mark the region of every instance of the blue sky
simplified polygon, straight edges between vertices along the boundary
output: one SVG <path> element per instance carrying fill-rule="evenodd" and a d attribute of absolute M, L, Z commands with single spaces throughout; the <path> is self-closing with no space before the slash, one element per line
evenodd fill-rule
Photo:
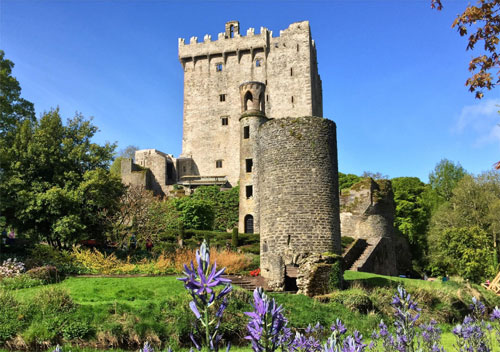
<path fill-rule="evenodd" d="M 469 171 L 475 173 L 490 169 L 493 163 L 500 160 L 500 116 L 497 112 L 500 101 L 500 89 L 487 92 L 482 100 L 476 100 L 463 84 L 468 76 L 467 66 L 474 53 L 464 51 L 467 43 L 450 27 L 454 19 L 467 5 L 467 1 L 444 0 L 445 9 L 440 12 L 430 10 L 430 0 L 399 0 L 219 1 L 215 0 L 195 1 L 142 0 L 132 1 L 66 0 L 52 1 L 0 0 L 0 47 L 15 64 L 14 75 L 21 84 L 23 97 L 33 102 L 38 115 L 58 105 L 64 117 L 69 118 L 77 111 L 88 117 L 92 116 L 100 131 L 94 140 L 117 142 L 120 149 L 132 144 L 144 148 L 153 148 L 176 155 L 181 153 L 182 128 L 183 73 L 177 55 L 177 39 L 210 34 L 215 39 L 228 20 L 239 20 L 242 33 L 252 26 L 259 32 L 262 25 L 277 33 L 294 21 L 309 20 L 317 47 L 319 71 L 323 82 L 324 115 L 337 123 L 340 172 L 360 174 L 366 170 L 391 176 L 416 176 L 427 182 L 429 173 L 443 157 L 458 162 Z"/>

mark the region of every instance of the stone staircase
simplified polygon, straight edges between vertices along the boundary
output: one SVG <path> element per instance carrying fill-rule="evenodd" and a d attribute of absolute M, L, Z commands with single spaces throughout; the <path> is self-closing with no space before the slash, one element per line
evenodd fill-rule
<path fill-rule="evenodd" d="M 366 247 L 365 248 L 361 254 L 354 262 L 350 267 L 349 270 L 356 271 L 362 271 L 362 268 L 373 252 L 377 247 L 377 246 L 381 240 L 381 238 L 375 238 L 377 239 L 372 239 L 367 241 L 366 243 Z"/>
<path fill-rule="evenodd" d="M 265 279 L 260 276 L 256 277 L 249 276 L 233 275 L 224 275 L 224 277 L 229 279 L 232 280 L 232 285 L 234 285 L 238 286 L 243 289 L 248 291 L 252 291 L 256 288 L 258 287 L 262 287 L 268 291 L 266 288 L 266 284 Z"/>

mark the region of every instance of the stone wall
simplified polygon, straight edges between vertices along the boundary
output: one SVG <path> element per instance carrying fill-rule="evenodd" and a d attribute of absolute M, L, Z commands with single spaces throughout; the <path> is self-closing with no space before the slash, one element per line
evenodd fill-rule
<path fill-rule="evenodd" d="M 138 165 L 151 171 L 151 181 L 150 188 L 155 194 L 163 196 L 169 193 L 169 185 L 171 185 L 177 181 L 176 170 L 176 162 L 174 157 L 154 149 L 145 149 L 143 150 L 139 150 L 135 152 L 135 163 Z M 168 168 L 170 168 L 170 175 L 168 175 Z"/>
<path fill-rule="evenodd" d="M 261 275 L 271 281 L 275 279 L 274 272 L 282 269 L 273 267 L 275 263 L 279 263 L 278 257 L 282 259 L 283 265 L 296 264 L 303 258 L 311 254 L 327 252 L 340 254 L 340 234 L 336 137 L 336 127 L 333 121 L 318 117 L 301 117 L 270 120 L 260 126 L 258 143 L 260 202 Z M 275 286 L 280 286 L 278 281 Z"/>
<path fill-rule="evenodd" d="M 343 190 L 340 199 L 341 235 L 366 240 L 367 244 L 365 250 L 350 269 L 388 275 L 395 275 L 405 272 L 411 265 L 411 258 L 405 238 L 395 232 L 394 225 L 394 217 L 395 207 L 391 182 L 387 180 L 374 180 L 370 178 L 365 178 L 347 190 Z"/>
<path fill-rule="evenodd" d="M 288 29 L 281 31 L 279 36 L 273 36 L 272 32 L 263 27 L 258 35 L 251 27 L 244 36 L 239 33 L 239 24 L 233 21 L 234 37 L 230 38 L 228 31 L 220 34 L 215 41 L 207 34 L 202 42 L 193 36 L 187 44 L 184 39 L 179 39 L 179 58 L 184 71 L 184 113 L 182 157 L 193 157 L 199 174 L 205 176 L 227 176 L 230 184 L 235 186 L 239 178 L 240 165 L 239 160 L 239 137 L 240 97 L 238 88 L 241 83 L 249 81 L 263 81 L 267 86 L 265 99 L 267 115 L 274 118 L 282 118 L 287 116 L 322 115 L 321 80 L 318 74 L 315 45 L 311 38 L 310 27 L 308 21 L 291 24 Z M 222 160 L 222 168 L 216 168 L 216 160 Z M 228 124 L 223 124 L 223 119 L 227 119 Z M 220 95 L 224 95 L 223 102 Z"/>
<path fill-rule="evenodd" d="M 144 187 L 146 189 L 150 189 L 151 185 L 151 173 L 148 169 L 144 169 L 139 167 L 133 163 L 132 159 L 128 158 L 121 158 L 121 175 L 122 183 L 126 185 L 131 185 L 140 187 Z"/>

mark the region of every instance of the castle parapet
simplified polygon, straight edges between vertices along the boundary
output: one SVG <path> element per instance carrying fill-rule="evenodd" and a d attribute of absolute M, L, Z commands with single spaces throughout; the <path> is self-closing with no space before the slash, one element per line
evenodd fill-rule
<path fill-rule="evenodd" d="M 204 35 L 204 42 L 198 42 L 198 37 L 191 37 L 188 45 L 184 38 L 179 38 L 179 57 L 180 61 L 191 59 L 196 57 L 223 54 L 231 52 L 236 52 L 244 50 L 252 50 L 258 48 L 265 48 L 269 47 L 273 32 L 264 27 L 260 27 L 260 33 L 256 34 L 254 28 L 249 28 L 244 36 L 240 35 L 239 22 L 235 21 L 226 22 L 226 31 L 218 34 L 217 40 L 212 41 L 210 35 Z M 289 35 L 298 32 L 309 31 L 309 21 L 304 21 L 291 24 L 287 29 L 280 31 L 280 37 Z"/>

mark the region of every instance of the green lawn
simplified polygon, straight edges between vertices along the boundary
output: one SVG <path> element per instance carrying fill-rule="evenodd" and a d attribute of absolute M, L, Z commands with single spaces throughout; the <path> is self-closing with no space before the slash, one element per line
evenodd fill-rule
<path fill-rule="evenodd" d="M 157 301 L 166 297 L 185 293 L 182 282 L 178 281 L 175 276 L 167 276 L 165 277 L 145 277 L 105 278 L 71 277 L 58 284 L 50 285 L 52 287 L 58 287 L 67 290 L 76 303 L 84 305 L 96 305 L 122 303 L 139 306 L 146 302 Z M 20 300 L 26 301 L 32 299 L 36 293 L 40 291 L 41 287 L 33 287 L 14 291 L 15 296 Z"/>

